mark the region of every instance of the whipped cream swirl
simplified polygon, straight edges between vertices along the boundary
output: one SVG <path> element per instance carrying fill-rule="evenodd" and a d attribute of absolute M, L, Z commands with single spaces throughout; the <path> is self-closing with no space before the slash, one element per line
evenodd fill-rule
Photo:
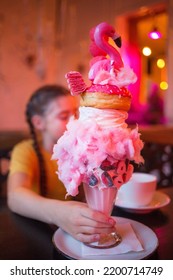
<path fill-rule="evenodd" d="M 91 107 L 80 107 L 79 110 L 79 120 L 84 122 L 89 121 L 91 121 L 95 122 L 103 128 L 127 128 L 127 124 L 125 122 L 128 116 L 128 113 L 124 111 L 112 109 L 99 109 Z"/>

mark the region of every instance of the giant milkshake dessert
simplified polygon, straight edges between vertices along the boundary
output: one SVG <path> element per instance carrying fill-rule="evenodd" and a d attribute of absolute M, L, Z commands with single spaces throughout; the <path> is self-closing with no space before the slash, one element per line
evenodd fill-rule
<path fill-rule="evenodd" d="M 67 130 L 54 147 L 53 156 L 58 162 L 58 174 L 65 186 L 69 195 L 76 196 L 80 185 L 83 184 L 88 205 L 92 208 L 103 212 L 107 214 L 111 214 L 112 209 L 117 192 L 120 187 L 130 179 L 133 171 L 133 167 L 130 161 L 140 163 L 144 161 L 140 154 L 143 144 L 139 136 L 137 128 L 132 130 L 127 126 L 126 121 L 131 102 L 131 95 L 127 88 L 128 84 L 136 82 L 136 75 L 129 67 L 125 67 L 119 53 L 116 48 L 109 43 L 109 38 L 113 38 L 120 47 L 120 39 L 113 27 L 104 22 L 92 29 L 90 33 L 91 41 L 90 51 L 94 58 L 90 61 L 89 79 L 92 83 L 88 88 L 80 73 L 73 71 L 66 74 L 67 81 L 72 95 L 80 95 L 80 99 L 79 118 L 70 120 L 67 126 Z M 103 248 L 116 245 L 120 240 L 118 235 L 115 233 L 103 240 L 98 244 L 90 244 L 91 246 Z"/>

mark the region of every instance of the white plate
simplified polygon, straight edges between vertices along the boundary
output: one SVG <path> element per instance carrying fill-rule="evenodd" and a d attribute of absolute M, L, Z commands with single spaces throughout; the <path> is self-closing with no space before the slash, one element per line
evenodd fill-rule
<path fill-rule="evenodd" d="M 100 260 L 104 259 L 117 260 L 127 260 L 144 259 L 150 255 L 156 250 L 158 245 L 158 241 L 157 237 L 153 231 L 148 227 L 140 223 L 133 220 L 128 219 L 119 217 L 115 217 L 117 223 L 125 223 L 129 222 L 132 226 L 136 234 L 144 249 L 143 251 L 137 252 L 130 252 L 122 254 L 101 255 L 102 254 L 95 256 L 93 255 L 84 257 L 83 255 L 82 257 L 81 246 L 81 242 L 75 239 L 70 235 L 59 228 L 54 234 L 52 240 L 54 245 L 57 250 L 67 257 L 73 259 L 95 259 Z M 103 250 L 107 250 L 105 249 L 97 249 L 101 251 Z"/>
<path fill-rule="evenodd" d="M 165 206 L 170 203 L 170 197 L 167 195 L 159 191 L 156 191 L 154 194 L 152 201 L 147 205 L 146 206 L 136 207 L 127 205 L 127 203 L 123 200 L 122 200 L 120 196 L 117 196 L 117 198 L 115 202 L 115 206 L 117 206 L 123 208 L 125 211 L 133 213 L 145 214 L 160 208 Z"/>

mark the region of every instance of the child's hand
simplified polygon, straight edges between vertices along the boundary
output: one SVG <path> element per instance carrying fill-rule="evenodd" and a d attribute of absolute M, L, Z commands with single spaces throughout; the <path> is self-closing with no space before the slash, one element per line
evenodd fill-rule
<path fill-rule="evenodd" d="M 112 218 L 100 212 L 91 209 L 84 203 L 72 201 L 64 202 L 58 204 L 56 209 L 56 213 L 54 219 L 54 223 L 70 234 L 75 238 L 82 242 L 92 242 L 100 240 L 100 234 L 104 234 L 109 233 L 115 231 L 115 220 Z"/>

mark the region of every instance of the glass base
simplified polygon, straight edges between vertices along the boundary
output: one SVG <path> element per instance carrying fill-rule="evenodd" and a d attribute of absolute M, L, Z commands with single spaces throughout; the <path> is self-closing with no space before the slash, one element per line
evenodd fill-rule
<path fill-rule="evenodd" d="M 118 233 L 114 232 L 115 233 L 108 234 L 103 236 L 99 241 L 90 243 L 85 243 L 86 246 L 93 248 L 101 249 L 105 249 L 117 246 L 118 245 L 121 243 L 122 239 L 120 235 Z"/>

